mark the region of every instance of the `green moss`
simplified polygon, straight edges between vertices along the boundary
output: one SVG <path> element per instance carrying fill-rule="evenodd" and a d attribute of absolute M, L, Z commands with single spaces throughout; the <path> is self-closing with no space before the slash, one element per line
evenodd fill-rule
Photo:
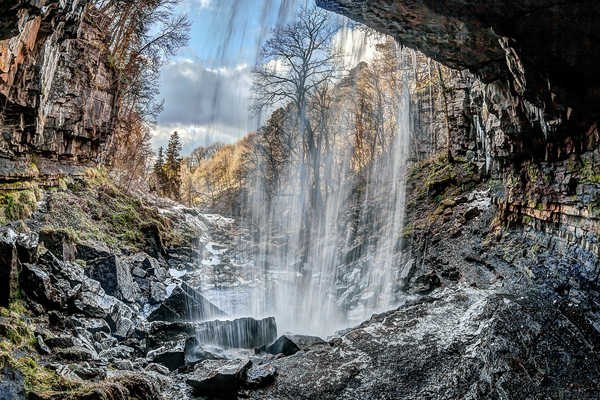
<path fill-rule="evenodd" d="M 592 160 L 583 160 L 583 166 L 581 170 L 582 182 L 589 184 L 595 183 L 596 184 L 600 183 L 600 166 L 596 165 Z"/>
<path fill-rule="evenodd" d="M 4 221 L 14 221 L 29 218 L 36 209 L 37 207 L 37 202 L 43 197 L 42 192 L 36 184 L 23 184 L 26 189 L 6 190 L 0 190 L 0 218 Z"/>
<path fill-rule="evenodd" d="M 0 314 L 3 318 L 0 328 L 0 368 L 9 367 L 20 371 L 25 376 L 25 388 L 27 392 L 36 391 L 43 392 L 71 390 L 75 385 L 59 376 L 56 372 L 40 366 L 37 360 L 39 356 L 35 349 L 36 340 L 33 333 L 33 329 L 27 322 L 27 311 L 22 302 L 18 301 L 12 303 L 9 308 L 0 308 Z"/>
<path fill-rule="evenodd" d="M 47 217 L 45 229 L 62 230 L 69 232 L 75 241 L 92 240 L 103 242 L 112 248 L 126 248 L 134 250 L 144 250 L 148 244 L 143 233 L 144 229 L 149 226 L 156 226 L 163 241 L 167 245 L 176 245 L 187 239 L 182 232 L 177 232 L 166 218 L 162 217 L 157 210 L 148 206 L 142 201 L 133 197 L 113 184 L 105 170 L 101 169 L 87 169 L 85 178 L 72 181 L 67 185 L 67 189 L 53 192 L 49 196 L 49 205 L 50 213 Z"/>

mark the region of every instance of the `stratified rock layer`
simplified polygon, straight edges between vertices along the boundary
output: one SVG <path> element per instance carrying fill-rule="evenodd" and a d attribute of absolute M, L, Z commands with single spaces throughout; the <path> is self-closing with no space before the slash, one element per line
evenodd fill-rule
<path fill-rule="evenodd" d="M 2 106 L 0 117 L 0 181 L 39 179 L 44 181 L 57 176 L 78 173 L 74 166 L 91 161 L 97 160 L 114 127 L 115 119 L 115 84 L 116 74 L 108 61 L 104 33 L 100 31 L 86 13 L 87 1 L 19 1 L 17 6 L 5 6 L 9 11 L 0 16 L 0 99 Z"/>

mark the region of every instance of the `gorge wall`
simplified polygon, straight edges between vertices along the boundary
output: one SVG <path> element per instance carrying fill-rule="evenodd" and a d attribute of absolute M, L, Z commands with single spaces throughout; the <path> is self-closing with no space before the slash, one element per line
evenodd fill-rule
<path fill-rule="evenodd" d="M 600 77 L 596 72 L 600 57 L 595 22 L 600 18 L 600 4 L 593 1 L 558 2 L 551 0 L 508 1 L 455 0 L 443 2 L 428 0 L 317 0 L 319 6 L 340 13 L 396 38 L 399 42 L 451 67 L 462 70 L 460 89 L 454 91 L 450 109 L 450 124 L 455 148 L 463 154 L 478 153 L 478 158 L 486 160 L 486 173 L 499 189 L 491 192 L 499 216 L 504 222 L 548 236 L 555 246 L 571 251 L 580 250 L 597 256 L 599 252 L 600 210 L 598 195 L 600 188 L 600 163 L 598 122 L 600 115 Z M 578 256 L 577 261 L 583 264 L 582 273 L 591 282 L 597 281 L 598 267 L 595 256 L 585 262 Z"/>
<path fill-rule="evenodd" d="M 95 25 L 87 13 L 88 2 L 76 0 L 9 1 L 0 1 L 3 12 L 0 16 L 0 182 L 18 187 L 19 182 L 35 179 L 44 184 L 53 184 L 58 177 L 67 174 L 76 174 L 82 166 L 97 160 L 110 137 L 115 123 L 115 71 L 110 64 L 106 51 L 105 36 Z"/>

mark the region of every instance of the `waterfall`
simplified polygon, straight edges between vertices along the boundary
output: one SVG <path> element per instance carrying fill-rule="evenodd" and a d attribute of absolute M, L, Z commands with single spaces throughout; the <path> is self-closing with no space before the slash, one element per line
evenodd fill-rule
<path fill-rule="evenodd" d="M 341 27 L 334 39 L 334 47 L 344 54 L 340 68 L 351 72 L 338 75 L 332 84 L 332 99 L 328 111 L 325 143 L 309 157 L 302 153 L 304 144 L 302 134 L 293 135 L 288 144 L 289 161 L 281 168 L 275 187 L 268 187 L 260 176 L 252 177 L 250 192 L 243 207 L 248 213 L 240 223 L 250 230 L 252 239 L 246 250 L 249 261 L 244 270 L 245 286 L 220 290 L 216 286 L 204 294 L 232 317 L 250 316 L 256 318 L 275 317 L 278 331 L 325 336 L 358 323 L 376 313 L 392 308 L 398 301 L 397 275 L 406 262 L 401 255 L 404 218 L 405 180 L 411 130 L 410 71 L 414 70 L 415 57 L 394 45 L 391 50 L 398 65 L 394 76 L 376 77 L 370 68 L 376 52 L 375 45 L 383 42 L 382 37 L 370 38 L 341 16 L 331 15 Z M 217 9 L 217 20 L 206 25 L 220 26 L 217 50 L 213 57 L 217 64 L 227 62 L 240 36 L 256 34 L 257 47 L 269 36 L 271 28 L 286 23 L 298 7 L 309 3 L 303 0 L 266 0 L 262 2 L 239 0 L 222 0 L 212 3 Z M 376 126 L 368 128 L 378 133 L 359 139 L 369 141 L 369 147 L 350 134 L 359 130 L 360 121 L 354 116 L 357 94 L 366 85 L 379 116 Z M 257 33 L 245 32 L 249 25 L 243 19 L 254 14 L 261 23 Z M 199 342 L 208 342 L 218 326 L 197 334 Z M 367 161 L 356 160 L 356 148 L 368 148 Z M 303 132 L 302 128 L 294 118 L 288 118 L 289 130 Z M 213 104 L 218 105 L 219 87 L 215 90 Z M 379 73 L 389 73 L 388 66 Z M 260 53 L 257 49 L 256 58 L 260 62 Z"/>
<path fill-rule="evenodd" d="M 401 265 L 400 254 L 404 216 L 405 186 L 404 180 L 411 130 L 409 81 L 405 80 L 385 105 L 385 121 L 392 121 L 386 150 L 361 171 L 365 182 L 357 182 L 357 175 L 352 162 L 352 146 L 347 145 L 348 133 L 356 122 L 346 117 L 350 105 L 343 102 L 333 105 L 332 141 L 327 151 L 321 155 L 320 178 L 320 195 L 322 199 L 317 209 L 311 208 L 312 182 L 305 177 L 309 174 L 306 163 L 300 158 L 292 159 L 280 180 L 280 184 L 270 200 L 258 181 L 249 204 L 257 237 L 258 249 L 251 277 L 258 289 L 252 292 L 251 301 L 252 313 L 257 316 L 274 315 L 281 331 L 312 334 L 325 336 L 368 318 L 374 313 L 391 308 L 397 302 L 395 285 L 398 271 Z M 299 137 L 292 147 L 297 148 L 301 146 Z M 361 191 L 360 199 L 355 198 L 357 189 Z M 353 221 L 352 212 L 356 214 L 357 225 Z"/>

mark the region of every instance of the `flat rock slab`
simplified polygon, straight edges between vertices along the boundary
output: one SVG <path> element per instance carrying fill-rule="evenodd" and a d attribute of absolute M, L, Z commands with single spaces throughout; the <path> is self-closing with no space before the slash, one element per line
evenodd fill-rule
<path fill-rule="evenodd" d="M 195 369 L 193 374 L 186 381 L 193 389 L 195 395 L 213 396 L 219 398 L 229 398 L 234 397 L 246 380 L 247 372 L 253 364 L 248 360 L 207 360 L 198 364 Z"/>

